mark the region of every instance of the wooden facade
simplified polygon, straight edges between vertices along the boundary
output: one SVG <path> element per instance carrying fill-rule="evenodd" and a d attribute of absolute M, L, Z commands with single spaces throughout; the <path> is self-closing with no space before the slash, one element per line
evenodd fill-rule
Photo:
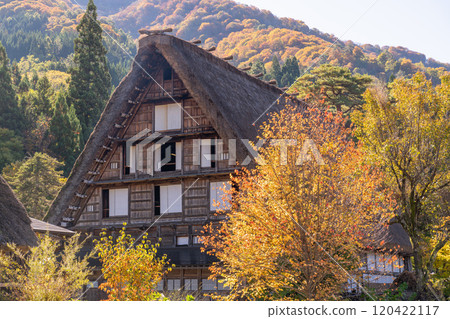
<path fill-rule="evenodd" d="M 230 165 L 227 144 L 222 145 L 220 154 L 210 154 L 214 159 L 210 165 L 202 166 L 202 162 L 194 159 L 194 148 L 202 145 L 202 140 L 218 144 L 220 137 L 205 114 L 174 71 L 170 68 L 171 79 L 163 79 L 164 71 L 170 67 L 163 62 L 161 68 L 151 75 L 155 82 L 150 82 L 144 91 L 129 124 L 121 128 L 122 132 L 103 164 L 104 169 L 95 176 L 89 184 L 90 194 L 77 209 L 82 212 L 73 224 L 63 222 L 63 226 L 70 226 L 73 230 L 87 232 L 97 236 L 101 230 L 105 229 L 113 234 L 126 223 L 128 232 L 138 237 L 144 230 L 148 232 L 150 239 L 155 242 L 161 239 L 159 253 L 167 255 L 176 266 L 158 286 L 158 289 L 168 291 L 182 289 L 192 292 L 210 292 L 216 290 L 224 290 L 223 285 L 208 278 L 210 274 L 208 267 L 212 259 L 201 252 L 198 239 L 205 225 L 221 218 L 216 216 L 211 200 L 211 185 L 215 185 L 219 182 L 227 183 L 230 173 L 236 169 L 237 165 Z M 174 170 L 160 171 L 155 170 L 156 161 L 148 161 L 149 149 L 163 137 L 170 137 L 170 143 L 180 144 L 176 157 L 181 157 L 181 165 Z M 176 104 L 180 111 L 180 129 L 157 130 L 154 124 L 157 119 L 155 109 L 161 106 Z M 181 210 L 176 212 L 162 211 L 157 197 L 161 195 L 161 188 L 180 185 L 181 191 Z M 122 190 L 126 197 L 119 200 L 126 202 L 127 211 L 119 216 L 113 216 L 106 214 L 105 190 L 109 192 L 109 197 L 114 190 Z M 135 147 L 147 137 L 156 132 L 161 133 L 160 137 L 140 148 Z M 145 130 L 149 130 L 127 149 L 127 141 Z M 132 165 L 127 165 L 125 152 L 135 152 L 131 157 Z M 175 101 L 167 98 L 167 93 L 174 96 Z M 202 150 L 197 150 L 200 155 Z M 135 169 L 140 164 L 140 169 Z"/>

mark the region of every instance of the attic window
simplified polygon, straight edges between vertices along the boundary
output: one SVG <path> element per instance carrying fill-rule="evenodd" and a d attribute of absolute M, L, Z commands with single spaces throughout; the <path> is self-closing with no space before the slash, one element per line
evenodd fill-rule
<path fill-rule="evenodd" d="M 165 69 L 164 67 L 163 74 L 163 79 L 164 81 L 168 81 L 172 79 L 173 74 L 172 69 L 171 67 L 166 67 Z"/>
<path fill-rule="evenodd" d="M 154 127 L 155 131 L 173 130 L 177 130 L 181 129 L 182 109 L 180 105 L 176 104 L 170 104 L 166 105 L 155 105 L 155 120 Z"/>

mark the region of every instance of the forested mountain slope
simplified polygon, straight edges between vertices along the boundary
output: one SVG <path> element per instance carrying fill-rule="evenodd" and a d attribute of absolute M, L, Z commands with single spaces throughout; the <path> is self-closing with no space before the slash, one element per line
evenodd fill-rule
<path fill-rule="evenodd" d="M 135 37 L 139 28 L 150 28 L 173 27 L 175 35 L 187 40 L 202 39 L 205 46 L 217 45 L 219 54 L 236 56 L 233 63 L 242 65 L 251 62 L 261 61 L 269 69 L 273 55 L 284 62 L 289 56 L 296 56 L 301 66 L 307 67 L 314 61 L 319 64 L 326 63 L 349 67 L 351 70 L 376 76 L 387 81 L 392 75 L 397 76 L 410 75 L 420 70 L 436 81 L 443 70 L 450 70 L 450 65 L 428 59 L 422 54 L 400 47 L 381 47 L 368 44 L 359 45 L 350 41 L 338 41 L 330 50 L 326 49 L 337 40 L 335 36 L 312 29 L 301 21 L 285 18 L 278 18 L 268 11 L 226 0 L 138 0 L 109 17 L 115 24 Z M 321 61 L 315 60 L 323 54 Z"/>

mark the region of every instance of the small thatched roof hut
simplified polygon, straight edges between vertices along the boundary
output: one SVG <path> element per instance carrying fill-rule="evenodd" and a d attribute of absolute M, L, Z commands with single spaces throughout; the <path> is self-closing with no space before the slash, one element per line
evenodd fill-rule
<path fill-rule="evenodd" d="M 16 197 L 12 190 L 6 181 L 0 175 L 0 246 L 4 246 L 8 243 L 13 243 L 19 246 L 25 247 L 28 246 L 35 246 L 37 243 L 37 239 L 31 227 L 31 221 L 26 212 L 25 208 Z"/>

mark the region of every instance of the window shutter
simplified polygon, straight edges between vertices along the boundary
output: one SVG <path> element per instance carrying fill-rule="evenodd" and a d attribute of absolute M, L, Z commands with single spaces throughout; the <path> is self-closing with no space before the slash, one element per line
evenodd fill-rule
<path fill-rule="evenodd" d="M 136 173 L 136 146 L 131 146 L 130 149 L 130 173 Z"/>
<path fill-rule="evenodd" d="M 170 206 L 169 212 L 182 212 L 182 200 L 181 196 L 182 192 L 181 189 L 181 185 L 170 185 L 172 186 L 168 186 L 169 190 L 168 199 L 169 201 L 168 206 Z"/>
<path fill-rule="evenodd" d="M 154 125 L 155 131 L 167 130 L 167 105 L 156 105 L 155 108 L 155 121 Z"/>
<path fill-rule="evenodd" d="M 202 139 L 201 142 L 201 167 L 211 167 L 211 140 L 209 139 Z"/>
<path fill-rule="evenodd" d="M 154 171 L 158 172 L 161 171 L 161 144 L 155 144 L 154 147 Z"/>
<path fill-rule="evenodd" d="M 170 104 L 168 105 L 167 106 L 167 128 L 165 128 L 169 130 L 176 129 L 181 129 L 181 123 L 182 113 L 181 107 L 177 104 Z"/>
<path fill-rule="evenodd" d="M 127 216 L 128 214 L 128 189 L 114 189 L 110 190 L 109 202 L 110 206 L 110 216 Z"/>
<path fill-rule="evenodd" d="M 166 186 L 161 186 L 160 189 L 160 213 L 161 215 L 167 213 L 168 205 L 168 187 Z"/>
<path fill-rule="evenodd" d="M 182 162 L 182 144 L 181 142 L 177 142 L 176 145 L 176 170 L 181 170 Z"/>

